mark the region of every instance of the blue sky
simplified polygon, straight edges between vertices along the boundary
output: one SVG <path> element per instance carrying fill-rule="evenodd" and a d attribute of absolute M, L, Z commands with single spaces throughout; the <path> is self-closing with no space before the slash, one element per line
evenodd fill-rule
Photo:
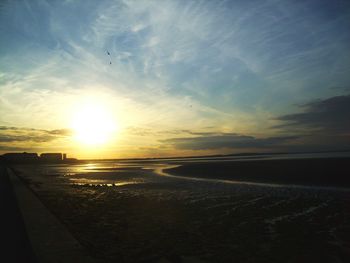
<path fill-rule="evenodd" d="M 2 1 L 0 8 L 0 124 L 3 138 L 0 142 L 3 151 L 25 149 L 37 151 L 50 150 L 61 150 L 79 154 L 66 132 L 56 138 L 43 142 L 34 139 L 24 145 L 18 136 L 27 135 L 29 128 L 40 137 L 43 131 L 70 130 L 70 114 L 82 98 L 94 98 L 109 107 L 118 120 L 119 130 L 118 139 L 103 150 L 103 156 L 120 156 L 181 155 L 289 149 L 301 149 L 301 145 L 325 149 L 337 147 L 331 143 L 322 146 L 323 139 L 318 142 L 308 140 L 313 133 L 313 137 L 336 136 L 343 145 L 349 143 L 349 130 L 331 134 L 324 131 L 325 123 L 318 127 L 302 124 L 290 131 L 285 122 L 298 122 L 284 117 L 313 110 L 312 106 L 304 107 L 316 101 L 329 102 L 329 98 L 348 98 L 350 77 L 350 2 L 338 0 L 332 1 L 285 1 L 281 0 L 259 1 L 59 1 Z M 237 144 L 230 142 L 251 136 L 257 143 Z M 262 147 L 260 141 L 272 138 L 273 144 Z M 189 140 L 202 145 L 194 147 L 182 145 Z M 205 140 L 214 141 L 211 147 L 206 147 Z M 280 136 L 287 136 L 282 149 Z M 296 142 L 290 142 L 294 136 L 299 136 Z M 222 139 L 232 146 L 224 147 Z M 21 127 L 21 134 L 16 134 Z"/>

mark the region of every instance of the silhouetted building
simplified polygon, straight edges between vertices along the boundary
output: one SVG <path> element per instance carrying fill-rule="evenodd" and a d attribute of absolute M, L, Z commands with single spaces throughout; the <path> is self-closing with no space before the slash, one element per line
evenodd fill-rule
<path fill-rule="evenodd" d="M 38 157 L 37 153 L 30 153 L 25 152 L 21 153 L 9 153 L 3 154 L 3 158 L 6 162 L 13 163 L 34 163 L 39 161 L 39 155 Z"/>
<path fill-rule="evenodd" d="M 4 161 L 8 163 L 14 163 L 12 164 L 21 163 L 35 164 L 42 163 L 40 164 L 51 163 L 75 163 L 79 161 L 78 159 L 74 158 L 67 158 L 67 154 L 57 153 L 42 153 L 39 158 L 38 153 L 30 153 L 24 152 L 22 153 L 6 153 L 1 156 L 0 157 L 0 161 Z"/>
<path fill-rule="evenodd" d="M 40 159 L 42 162 L 49 163 L 62 162 L 63 158 L 62 157 L 62 153 L 43 153 L 40 155 Z"/>

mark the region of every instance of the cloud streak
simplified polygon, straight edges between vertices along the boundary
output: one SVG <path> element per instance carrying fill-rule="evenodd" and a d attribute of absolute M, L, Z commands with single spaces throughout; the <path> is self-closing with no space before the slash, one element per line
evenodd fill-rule
<path fill-rule="evenodd" d="M 170 144 L 179 149 L 196 150 L 208 150 L 228 148 L 229 149 L 259 149 L 261 150 L 266 149 L 277 148 L 289 143 L 300 138 L 297 136 L 271 137 L 265 138 L 257 138 L 253 136 L 242 135 L 231 133 L 223 133 L 221 134 L 193 137 L 172 138 L 170 139 L 162 140 L 162 142 L 166 144 Z"/>
<path fill-rule="evenodd" d="M 120 142 L 126 149 L 128 144 L 132 147 L 135 137 L 141 137 L 137 142 L 148 148 L 147 142 L 170 139 L 167 143 L 175 146 L 173 139 L 198 138 L 192 145 L 202 144 L 209 149 L 234 141 L 232 147 L 238 146 L 240 140 L 259 147 L 274 143 L 258 138 L 278 138 L 281 129 L 284 133 L 290 129 L 301 135 L 301 129 L 312 131 L 320 129 L 338 133 L 347 131 L 343 120 L 338 114 L 342 109 L 330 109 L 322 112 L 323 105 L 304 104 L 304 113 L 292 114 L 290 105 L 304 103 L 317 97 L 321 99 L 343 95 L 344 91 L 327 88 L 347 86 L 350 81 L 350 30 L 350 2 L 345 0 L 277 1 L 244 0 L 230 1 L 184 1 L 180 0 L 148 1 L 110 0 L 92 1 L 25 1 L 15 0 L 2 3 L 0 10 L 0 34 L 5 41 L 0 41 L 0 125 L 29 127 L 53 132 L 26 131 L 2 133 L 0 139 L 8 144 L 29 141 L 39 143 L 54 142 L 60 135 L 52 131 L 56 127 L 70 127 L 70 117 L 79 101 L 86 96 L 102 99 L 118 117 L 118 124 L 124 132 Z M 274 134 L 270 134 L 270 123 L 276 121 L 280 123 Z M 201 128 L 209 126 L 215 127 L 208 132 Z M 245 138 L 245 133 L 257 136 L 252 138 Z M 178 140 L 183 145 L 192 143 Z M 118 146 L 109 146 L 117 151 Z M 133 130 L 126 127 L 140 127 Z"/>
<path fill-rule="evenodd" d="M 67 129 L 45 130 L 36 129 L 28 128 L 10 127 L 4 126 L 0 126 L 0 143 L 23 142 L 34 142 L 36 143 L 51 142 L 58 139 L 65 138 L 71 136 L 72 132 Z"/>
<path fill-rule="evenodd" d="M 164 144 L 172 145 L 174 148 L 185 150 L 215 150 L 224 149 L 242 150 L 253 149 L 262 151 L 267 150 L 282 150 L 297 151 L 330 149 L 328 150 L 346 149 L 350 149 L 350 124 L 349 120 L 350 112 L 350 95 L 343 95 L 314 101 L 301 105 L 302 112 L 284 115 L 280 116 L 275 119 L 281 123 L 272 127 L 283 133 L 292 134 L 288 136 L 284 135 L 261 138 L 233 133 L 207 132 L 199 132 L 187 130 L 181 130 L 181 135 L 187 134 L 191 137 L 170 138 L 160 141 Z"/>
<path fill-rule="evenodd" d="M 349 119 L 350 113 L 350 95 L 345 95 L 341 96 L 337 96 L 322 100 L 319 100 L 308 103 L 301 106 L 303 112 L 299 113 L 289 114 L 278 117 L 277 119 L 283 123 L 275 126 L 275 128 L 286 130 L 302 130 L 312 132 L 330 134 L 338 135 L 343 134 L 350 134 L 350 123 Z"/>

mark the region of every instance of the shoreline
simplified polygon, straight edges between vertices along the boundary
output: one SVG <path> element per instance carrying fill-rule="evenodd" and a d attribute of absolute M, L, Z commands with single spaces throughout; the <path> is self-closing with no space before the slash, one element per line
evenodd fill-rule
<path fill-rule="evenodd" d="M 327 187 L 333 187 L 350 188 L 350 178 L 347 174 L 346 168 L 350 162 L 350 158 L 345 157 L 343 158 L 318 158 L 296 159 L 245 160 L 241 160 L 221 162 L 220 161 L 214 162 L 182 163 L 176 167 L 164 169 L 165 173 L 175 176 L 179 176 L 185 178 L 191 178 L 232 181 L 244 183 L 249 183 L 287 185 L 314 186 Z"/>
<path fill-rule="evenodd" d="M 152 175 L 151 171 L 142 169 L 138 166 L 126 171 L 117 169 L 112 162 L 109 167 L 104 164 L 102 169 L 97 165 L 94 170 L 77 167 L 20 166 L 15 168 L 48 209 L 66 226 L 69 231 L 89 253 L 93 258 L 102 262 L 186 262 L 217 262 L 219 257 L 221 262 L 283 262 L 287 254 L 294 263 L 312 258 L 318 261 L 335 259 L 342 263 L 349 255 L 347 250 L 349 225 L 348 193 L 322 191 L 283 187 L 277 188 L 238 184 L 221 184 L 209 183 L 203 180 L 194 181 Z M 87 180 L 104 179 L 134 181 L 136 175 L 145 181 L 139 184 L 110 187 L 82 185 L 78 187 L 71 183 L 71 178 L 83 178 Z M 225 165 L 227 161 L 215 164 Z M 164 164 L 169 167 L 169 163 Z"/>

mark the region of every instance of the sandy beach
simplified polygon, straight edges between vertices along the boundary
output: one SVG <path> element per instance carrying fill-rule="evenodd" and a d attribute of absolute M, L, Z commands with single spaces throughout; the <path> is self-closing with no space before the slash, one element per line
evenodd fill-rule
<path fill-rule="evenodd" d="M 206 180 L 187 180 L 200 175 L 204 178 L 227 178 L 224 171 L 242 171 L 248 167 L 247 174 L 253 178 L 253 170 L 263 172 L 261 164 L 255 161 L 247 163 L 190 163 L 171 169 L 165 169 L 180 163 L 165 161 L 143 162 L 95 162 L 73 165 L 61 165 L 17 166 L 16 171 L 46 205 L 64 224 L 89 252 L 91 256 L 104 262 L 347 262 L 350 257 L 349 245 L 350 241 L 350 191 L 336 188 L 310 187 L 311 179 L 304 179 L 309 187 L 288 187 L 288 184 L 245 184 Z M 330 160 L 329 167 L 333 169 L 337 165 L 344 165 L 345 160 Z M 295 169 L 313 169 L 313 162 L 308 162 L 303 166 L 298 165 Z M 289 183 L 291 172 L 287 172 L 283 183 Z M 170 176 L 159 174 L 159 170 L 170 174 Z M 281 163 L 276 169 L 276 173 L 282 167 Z M 216 170 L 215 177 L 209 175 Z M 177 177 L 176 173 L 187 178 Z M 342 178 L 340 172 L 337 180 Z M 271 183 L 270 179 L 262 181 Z M 240 178 L 235 175 L 233 179 Z"/>

